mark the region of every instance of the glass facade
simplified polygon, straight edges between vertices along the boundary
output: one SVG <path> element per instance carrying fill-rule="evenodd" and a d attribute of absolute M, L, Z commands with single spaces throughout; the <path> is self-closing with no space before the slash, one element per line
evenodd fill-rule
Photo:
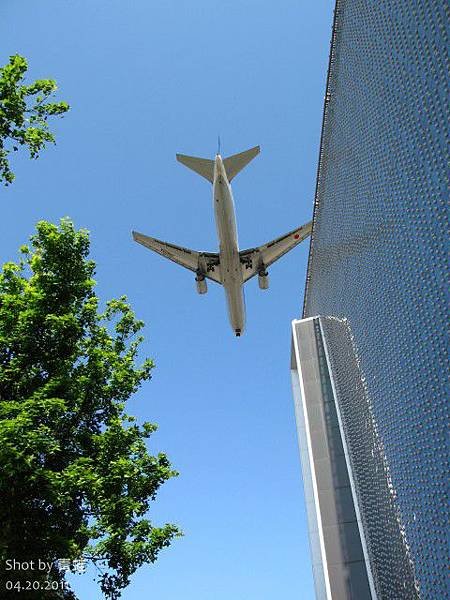
<path fill-rule="evenodd" d="M 320 315 L 328 350 L 377 596 L 383 599 L 421 598 L 439 600 L 448 597 L 446 574 L 448 552 L 446 541 L 448 514 L 445 492 L 449 470 L 446 431 L 448 420 L 448 391 L 444 388 L 448 371 L 446 287 L 448 280 L 447 150 L 448 146 L 448 4 L 443 0 L 337 0 L 327 87 L 303 318 Z"/>

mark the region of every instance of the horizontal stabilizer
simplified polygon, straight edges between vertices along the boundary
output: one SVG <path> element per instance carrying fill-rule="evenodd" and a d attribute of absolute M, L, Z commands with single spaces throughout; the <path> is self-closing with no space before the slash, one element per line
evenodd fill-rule
<path fill-rule="evenodd" d="M 224 165 L 228 180 L 231 181 L 252 159 L 258 155 L 260 151 L 260 147 L 256 146 L 246 151 L 236 154 L 224 159 L 223 163 Z"/>
<path fill-rule="evenodd" d="M 178 161 L 197 173 L 212 183 L 214 179 L 214 161 L 208 159 L 200 158 L 179 154 L 177 154 L 176 157 Z"/>

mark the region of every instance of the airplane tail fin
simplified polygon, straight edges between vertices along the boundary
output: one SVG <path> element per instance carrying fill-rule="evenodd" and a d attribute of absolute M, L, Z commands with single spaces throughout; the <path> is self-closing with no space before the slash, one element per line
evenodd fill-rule
<path fill-rule="evenodd" d="M 261 147 L 257 146 L 246 151 L 236 154 L 224 159 L 223 162 L 229 182 L 255 157 L 258 155 Z M 214 178 L 214 160 L 212 160 L 184 155 L 177 153 L 176 157 L 178 161 L 208 180 L 213 184 Z"/>
<path fill-rule="evenodd" d="M 214 161 L 207 159 L 188 156 L 187 155 L 177 154 L 176 157 L 178 161 L 205 178 L 213 184 L 214 178 Z"/>
<path fill-rule="evenodd" d="M 231 183 L 231 181 L 252 159 L 258 155 L 260 151 L 260 147 L 256 146 L 246 151 L 236 154 L 224 159 L 223 163 L 227 174 L 228 179 Z"/>

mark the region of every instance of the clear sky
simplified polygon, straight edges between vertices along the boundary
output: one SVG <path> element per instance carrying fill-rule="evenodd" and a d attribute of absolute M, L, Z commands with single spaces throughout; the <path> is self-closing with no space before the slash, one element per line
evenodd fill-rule
<path fill-rule="evenodd" d="M 213 158 L 220 132 L 224 157 L 259 144 L 262 152 L 233 182 L 241 248 L 260 245 L 311 219 L 333 8 L 334 1 L 282 0 L 278 3 L 259 0 L 128 0 L 2 0 L 0 7 L 1 65 L 15 52 L 26 56 L 30 64 L 30 79 L 52 77 L 58 81 L 61 98 L 73 105 L 69 114 L 54 125 L 59 142 L 32 162 L 21 153 L 13 155 L 16 183 L 0 190 L 1 214 L 0 258 L 12 261 L 40 218 L 55 221 L 66 215 L 92 232 L 92 256 L 97 262 L 97 293 L 104 299 L 127 294 L 138 316 L 146 322 L 143 353 L 154 358 L 157 365 L 152 378 L 129 403 L 128 412 L 160 425 L 150 442 L 151 451 L 166 451 L 181 475 L 163 486 L 150 514 L 155 523 L 174 522 L 181 526 L 186 535 L 162 552 L 156 564 L 141 568 L 123 595 L 124 600 L 147 598 L 158 600 L 307 600 L 314 596 L 289 370 L 291 319 L 300 317 L 309 241 L 280 260 L 270 271 L 270 290 L 262 292 L 253 279 L 246 286 L 247 326 L 244 336 L 236 340 L 228 323 L 223 289 L 211 282 L 207 296 L 196 295 L 194 275 L 132 242 L 131 229 L 199 250 L 217 251 L 210 184 L 175 161 L 175 152 Z M 91 573 L 72 579 L 81 600 L 101 599 Z"/>

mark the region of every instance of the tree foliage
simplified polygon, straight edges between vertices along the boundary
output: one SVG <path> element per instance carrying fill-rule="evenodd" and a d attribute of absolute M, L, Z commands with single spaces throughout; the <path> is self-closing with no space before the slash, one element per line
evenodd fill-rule
<path fill-rule="evenodd" d="M 62 115 L 69 110 L 69 105 L 65 101 L 56 102 L 50 101 L 57 89 L 56 81 L 49 79 L 37 80 L 27 86 L 23 84 L 24 79 L 28 66 L 26 59 L 19 55 L 12 55 L 8 64 L 0 68 L 0 179 L 7 185 L 13 182 L 15 177 L 9 165 L 9 152 L 18 150 L 18 146 L 27 146 L 31 158 L 38 158 L 40 151 L 49 143 L 55 143 L 55 138 L 48 126 L 48 117 Z"/>
<path fill-rule="evenodd" d="M 143 323 L 136 318 L 125 297 L 107 302 L 105 311 L 99 313 L 99 299 L 94 290 L 94 262 L 88 259 L 89 237 L 85 230 L 76 231 L 70 221 L 62 220 L 59 226 L 40 221 L 30 247 L 21 247 L 21 261 L 5 263 L 0 274 L 0 461 L 2 468 L 0 479 L 0 560 L 15 559 L 20 561 L 74 559 L 86 554 L 102 564 L 105 570 L 99 581 L 103 592 L 111 598 L 118 598 L 135 570 L 144 563 L 155 561 L 160 550 L 181 533 L 175 525 L 153 526 L 146 515 L 161 483 L 176 475 L 165 454 L 149 455 L 145 441 L 156 429 L 155 424 L 145 423 L 140 427 L 125 411 L 125 402 L 150 375 L 154 364 L 148 359 L 138 366 L 137 357 Z M 34 596 L 27 591 L 26 598 L 73 598 L 70 591 L 39 592 Z M 63 574 L 55 564 L 50 573 L 51 581 L 63 581 Z M 3 572 L 0 581 L 2 589 L 12 574 Z M 36 579 L 38 573 L 32 572 L 26 577 Z"/>

